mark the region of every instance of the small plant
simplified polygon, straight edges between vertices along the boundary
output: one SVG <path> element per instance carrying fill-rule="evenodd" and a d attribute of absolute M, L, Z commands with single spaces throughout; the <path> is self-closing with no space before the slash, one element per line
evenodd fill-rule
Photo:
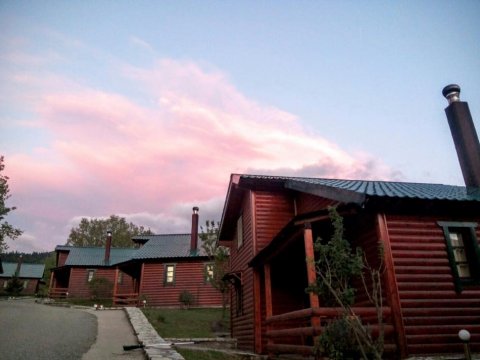
<path fill-rule="evenodd" d="M 179 296 L 179 300 L 183 305 L 184 308 L 188 309 L 194 302 L 194 295 L 188 291 L 187 290 L 183 290 L 180 294 Z"/>
<path fill-rule="evenodd" d="M 373 358 L 378 360 L 382 359 L 384 347 L 384 326 L 382 317 L 383 313 L 382 295 L 383 249 L 379 247 L 379 252 L 381 265 L 376 269 L 372 268 L 368 263 L 365 255 L 358 247 L 355 251 L 344 237 L 343 219 L 334 208 L 328 208 L 333 227 L 333 236 L 327 241 L 318 238 L 314 245 L 317 255 L 317 259 L 306 259 L 315 262 L 317 277 L 317 281 L 309 286 L 306 291 L 320 295 L 325 306 L 340 307 L 344 313 L 327 325 L 322 334 L 317 340 L 317 351 L 322 355 L 327 355 L 330 359 L 359 358 Z M 377 323 L 379 327 L 379 334 L 375 339 L 355 311 L 353 307 L 355 300 L 356 290 L 352 283 L 356 279 L 360 279 L 371 305 L 376 309 Z"/>

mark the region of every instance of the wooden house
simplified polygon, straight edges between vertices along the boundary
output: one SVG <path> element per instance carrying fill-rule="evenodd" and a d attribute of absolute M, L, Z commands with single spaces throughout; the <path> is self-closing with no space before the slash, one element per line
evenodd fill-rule
<path fill-rule="evenodd" d="M 181 294 L 186 292 L 194 297 L 191 306 L 200 307 L 218 307 L 222 305 L 222 297 L 220 292 L 213 287 L 209 281 L 212 269 L 212 264 L 202 246 L 202 242 L 198 235 L 198 208 L 195 207 L 192 216 L 192 232 L 188 234 L 169 234 L 138 236 L 132 240 L 141 245 L 129 261 L 121 264 L 119 268 L 134 278 L 138 286 L 134 294 L 134 298 L 138 298 L 142 301 L 145 300 L 149 306 L 168 307 L 177 307 L 182 305 L 179 299 Z M 116 302 L 122 303 L 128 297 L 123 294 L 117 294 Z"/>
<path fill-rule="evenodd" d="M 110 296 L 116 305 L 143 305 L 144 300 L 148 306 L 171 307 L 181 307 L 180 295 L 184 293 L 192 296 L 190 305 L 198 307 L 218 307 L 222 305 L 222 296 L 208 281 L 213 266 L 204 250 L 198 235 L 198 208 L 195 207 L 192 216 L 192 232 L 188 234 L 168 234 L 137 236 L 131 240 L 137 244 L 137 248 L 110 248 L 111 238 L 105 248 L 95 247 L 56 246 L 57 266 L 53 269 L 50 284 L 50 297 L 90 298 L 93 294 L 89 285 L 94 278 L 104 278 L 113 284 Z"/>
<path fill-rule="evenodd" d="M 93 296 L 91 285 L 92 280 L 101 278 L 106 279 L 111 285 L 111 289 L 108 294 L 101 295 L 110 299 L 113 295 L 113 290 L 117 289 L 126 293 L 130 293 L 134 291 L 135 285 L 133 278 L 117 270 L 117 265 L 130 259 L 133 254 L 136 250 L 132 248 L 111 248 L 107 257 L 105 247 L 86 247 L 64 246 L 57 246 L 55 250 L 56 252 L 56 267 L 52 269 L 49 289 L 50 297 L 55 298 L 63 298 L 67 297 L 72 298 L 87 299 Z"/>
<path fill-rule="evenodd" d="M 23 286 L 23 290 L 21 292 L 22 295 L 33 295 L 37 293 L 44 274 L 45 266 L 44 264 L 31 264 L 23 263 L 20 261 L 17 263 L 3 262 L 2 267 L 3 271 L 0 275 L 0 291 L 4 293 L 4 290 L 7 286 L 8 282 L 12 277 L 16 275 L 18 279 L 22 282 Z"/>
<path fill-rule="evenodd" d="M 471 119 L 464 103 L 458 101 L 458 95 L 446 110 L 466 184 L 462 186 L 379 181 L 365 181 L 250 175 L 231 175 L 220 228 L 219 240 L 230 245 L 230 272 L 228 276 L 233 285 L 231 300 L 231 335 L 237 339 L 239 348 L 262 354 L 289 353 L 311 355 L 314 349 L 314 339 L 341 309 L 327 307 L 319 296 L 305 291 L 308 285 L 314 283 L 317 275 L 314 263 L 308 260 L 315 257 L 313 242 L 318 238 L 329 239 L 332 230 L 327 207 L 335 206 L 344 219 L 345 235 L 354 247 L 362 248 L 371 264 L 378 265 L 380 247 L 383 266 L 383 311 L 386 357 L 403 358 L 413 355 L 463 353 L 463 345 L 458 336 L 460 329 L 467 329 L 471 334 L 470 349 L 480 352 L 480 146 Z M 375 310 L 360 289 L 353 308 L 365 324 L 371 322 Z"/>

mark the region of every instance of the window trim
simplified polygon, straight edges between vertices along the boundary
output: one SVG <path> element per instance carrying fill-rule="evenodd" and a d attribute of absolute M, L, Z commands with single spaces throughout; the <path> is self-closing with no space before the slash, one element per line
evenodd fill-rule
<path fill-rule="evenodd" d="M 95 278 L 96 270 L 97 269 L 87 269 L 87 278 L 86 276 L 87 283 L 89 283 Z M 92 275 L 90 278 L 90 273 L 92 273 Z"/>
<path fill-rule="evenodd" d="M 243 246 L 244 242 L 244 238 L 243 223 L 243 214 L 239 214 L 241 215 L 237 218 L 236 231 L 237 239 L 237 249 L 239 249 Z"/>
<path fill-rule="evenodd" d="M 464 286 L 475 285 L 480 284 L 480 249 L 476 232 L 476 227 L 479 225 L 475 222 L 466 222 L 438 221 L 437 224 L 442 227 L 446 243 L 449 262 L 454 280 L 455 291 L 460 294 L 463 290 Z M 454 247 L 452 244 L 450 234 L 453 229 L 465 229 L 464 231 L 470 235 L 467 237 L 468 244 L 464 243 L 464 247 L 468 247 L 473 253 L 468 260 L 467 258 L 471 274 L 471 278 L 462 278 L 459 273 L 457 267 L 458 263 L 455 258 Z"/>
<path fill-rule="evenodd" d="M 176 264 L 174 263 L 169 263 L 164 265 L 164 282 L 163 280 L 164 286 L 175 286 L 176 278 Z M 169 267 L 173 267 L 173 270 L 172 281 L 167 281 L 168 279 L 168 269 Z"/>
<path fill-rule="evenodd" d="M 204 283 L 207 284 L 211 283 L 213 279 L 214 273 L 214 264 L 213 262 L 209 262 L 204 264 Z M 212 275 L 210 277 L 209 274 L 209 267 L 211 267 L 211 271 Z"/>
<path fill-rule="evenodd" d="M 124 272 L 120 271 L 118 273 L 117 279 L 117 283 L 118 285 L 122 285 L 123 283 L 123 273 Z"/>

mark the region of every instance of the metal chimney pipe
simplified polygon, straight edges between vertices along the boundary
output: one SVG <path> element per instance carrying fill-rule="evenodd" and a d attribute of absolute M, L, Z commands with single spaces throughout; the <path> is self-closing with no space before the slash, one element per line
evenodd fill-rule
<path fill-rule="evenodd" d="M 109 265 L 110 255 L 111 246 L 112 240 L 112 231 L 108 230 L 107 232 L 107 236 L 105 250 L 105 256 L 104 261 L 105 265 Z"/>
<path fill-rule="evenodd" d="M 455 146 L 466 187 L 480 187 L 480 145 L 470 111 L 467 102 L 460 101 L 460 87 L 454 83 L 445 87 L 442 92 L 443 96 L 448 100 L 449 104 L 445 111 Z"/>
<path fill-rule="evenodd" d="M 198 221 L 199 217 L 198 213 L 199 209 L 198 207 L 193 207 L 192 221 L 191 236 L 191 254 L 196 254 L 198 243 L 197 245 L 198 239 Z"/>

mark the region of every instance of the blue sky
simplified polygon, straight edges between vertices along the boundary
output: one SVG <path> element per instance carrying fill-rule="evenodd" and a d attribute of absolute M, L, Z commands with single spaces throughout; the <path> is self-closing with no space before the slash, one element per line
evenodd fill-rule
<path fill-rule="evenodd" d="M 219 219 L 230 172 L 272 173 L 286 175 L 361 178 L 463 185 L 463 181 L 444 113 L 447 103 L 440 93 L 445 84 L 458 83 L 462 89 L 461 99 L 469 103 L 476 127 L 480 128 L 480 3 L 475 1 L 366 1 L 201 1 L 92 1 L 5 1 L 0 4 L 0 149 L 5 158 L 6 174 L 11 177 L 12 203 L 18 207 L 10 220 L 25 230 L 23 237 L 9 244 L 12 250 L 50 250 L 66 241 L 69 230 L 82 217 L 101 217 L 116 213 L 159 232 L 188 231 L 191 206 L 200 205 L 200 217 Z"/>

